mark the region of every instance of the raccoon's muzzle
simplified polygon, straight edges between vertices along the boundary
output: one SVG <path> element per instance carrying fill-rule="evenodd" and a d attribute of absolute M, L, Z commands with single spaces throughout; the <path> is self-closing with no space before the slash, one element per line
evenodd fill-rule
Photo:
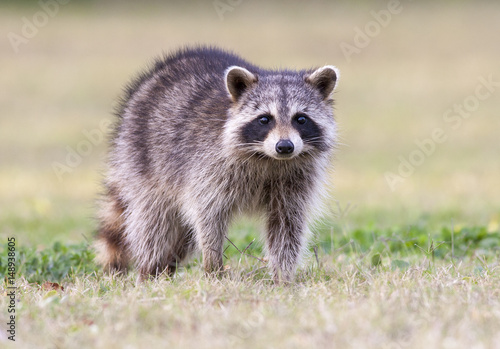
<path fill-rule="evenodd" d="M 283 140 L 279 140 L 277 143 L 275 148 L 277 153 L 281 155 L 285 155 L 292 154 L 294 150 L 294 143 L 287 139 Z"/>

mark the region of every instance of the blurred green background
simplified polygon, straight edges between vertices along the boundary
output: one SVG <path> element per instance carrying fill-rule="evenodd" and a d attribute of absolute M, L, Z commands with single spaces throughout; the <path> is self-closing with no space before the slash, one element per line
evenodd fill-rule
<path fill-rule="evenodd" d="M 0 233 L 2 239 L 14 235 L 22 245 L 45 246 L 55 241 L 74 242 L 90 239 L 95 228 L 95 200 L 99 192 L 107 145 L 103 135 L 125 83 L 149 64 L 154 56 L 191 44 L 211 44 L 235 51 L 251 62 L 266 67 L 304 68 L 332 64 L 340 69 L 341 77 L 336 97 L 336 116 L 340 129 L 341 141 L 334 164 L 328 214 L 338 229 L 403 227 L 424 222 L 429 227 L 482 225 L 497 231 L 500 214 L 500 117 L 500 44 L 500 3 L 493 1 L 265 1 L 165 1 L 159 2 L 50 0 L 41 2 L 3 1 L 0 10 Z M 434 144 L 434 151 L 422 156 L 416 142 L 431 138 L 436 129 L 442 130 L 446 141 Z M 388 171 L 404 178 L 391 188 L 386 178 Z M 452 109 L 461 106 L 470 110 L 465 118 Z M 403 158 L 414 168 L 398 172 Z M 489 88 L 481 87 L 481 79 L 494 81 Z"/>

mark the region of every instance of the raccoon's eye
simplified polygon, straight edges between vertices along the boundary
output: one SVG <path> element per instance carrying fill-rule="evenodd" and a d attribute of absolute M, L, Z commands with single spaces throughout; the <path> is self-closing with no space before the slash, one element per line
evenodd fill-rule
<path fill-rule="evenodd" d="M 300 113 L 296 115 L 295 119 L 298 124 L 302 125 L 306 123 L 308 118 L 307 117 L 305 114 L 302 114 Z"/>
<path fill-rule="evenodd" d="M 268 115 L 263 115 L 264 116 L 260 116 L 258 119 L 259 124 L 263 125 L 267 125 L 271 120 L 271 117 Z"/>

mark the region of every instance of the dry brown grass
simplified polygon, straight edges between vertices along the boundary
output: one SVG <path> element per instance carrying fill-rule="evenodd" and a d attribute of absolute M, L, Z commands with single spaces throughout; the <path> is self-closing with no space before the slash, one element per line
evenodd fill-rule
<path fill-rule="evenodd" d="M 471 259 L 455 263 L 422 261 L 406 270 L 392 270 L 388 267 L 371 267 L 358 260 L 340 254 L 333 260 L 329 257 L 322 260 L 323 269 L 301 270 L 297 283 L 287 287 L 271 285 L 262 275 L 244 276 L 255 267 L 245 263 L 235 266 L 223 280 L 204 279 L 199 268 L 188 270 L 173 280 L 160 280 L 136 286 L 134 276 L 118 278 L 88 276 L 65 285 L 65 291 L 45 291 L 21 281 L 17 341 L 11 348 L 137 348 L 141 347 L 208 348 L 450 348 L 495 348 L 500 340 L 500 283 L 498 265 L 482 267 L 479 261 Z"/>

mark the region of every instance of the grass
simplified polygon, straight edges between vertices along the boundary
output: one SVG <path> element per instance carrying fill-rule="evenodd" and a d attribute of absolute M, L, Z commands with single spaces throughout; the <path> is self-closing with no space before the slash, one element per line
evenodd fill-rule
<path fill-rule="evenodd" d="M 426 225 L 410 226 L 404 229 L 390 229 L 386 230 L 358 229 L 334 235 L 333 230 L 340 230 L 332 223 L 325 220 L 315 226 L 316 235 L 310 249 L 310 265 L 315 261 L 318 268 L 319 256 L 328 256 L 333 257 L 337 254 L 351 257 L 356 256 L 365 262 L 369 262 L 374 266 L 381 266 L 385 264 L 393 268 L 406 268 L 411 266 L 411 262 L 418 261 L 421 256 L 434 261 L 435 259 L 452 261 L 467 258 L 494 258 L 500 254 L 500 230 L 496 227 L 444 227 L 439 231 L 431 233 Z M 58 241 L 48 248 L 39 249 L 22 245 L 16 249 L 17 275 L 22 277 L 29 283 L 42 284 L 47 281 L 59 283 L 75 277 L 80 277 L 100 271 L 94 262 L 95 255 L 90 241 L 76 244 L 65 244 Z M 241 220 L 231 228 L 231 235 L 225 245 L 224 256 L 229 263 L 251 256 L 262 258 L 263 251 L 261 242 L 255 239 L 258 235 L 256 222 Z M 5 279 L 8 269 L 8 249 L 6 244 L 0 248 L 0 279 Z M 198 265 L 198 259 L 195 259 L 194 265 Z"/>
<path fill-rule="evenodd" d="M 338 45 L 342 42 L 353 43 L 356 28 L 362 28 L 374 18 L 371 12 L 387 9 L 387 2 L 345 2 L 313 1 L 306 6 L 300 1 L 243 1 L 220 20 L 211 2 L 152 2 L 148 7 L 131 2 L 81 2 L 74 0 L 63 6 L 16 55 L 7 40 L 0 41 L 0 86 L 0 162 L 0 278 L 5 278 L 7 237 L 17 238 L 16 344 L 5 339 L 8 297 L 0 297 L 0 348 L 59 348 L 218 347 L 457 348 L 491 348 L 500 342 L 499 266 L 500 222 L 498 115 L 500 108 L 497 89 L 456 130 L 443 120 L 443 114 L 474 93 L 480 77 L 500 78 L 498 66 L 499 46 L 492 44 L 491 35 L 500 31 L 498 2 L 402 2 L 403 10 L 348 62 Z M 203 277 L 198 256 L 171 280 L 163 278 L 138 285 L 134 271 L 124 277 L 105 276 L 93 261 L 94 252 L 89 248 L 96 225 L 94 202 L 99 190 L 107 142 L 97 142 L 71 171 L 58 178 L 53 169 L 54 162 L 66 163 L 68 152 L 86 140 L 86 131 L 101 131 L 101 122 L 109 119 L 123 84 L 155 55 L 192 43 L 209 43 L 232 49 L 261 66 L 311 67 L 334 63 L 342 72 L 335 109 L 341 137 L 330 189 L 332 196 L 325 218 L 314 227 L 316 237 L 293 286 L 273 285 L 261 261 L 238 253 L 256 239 L 245 252 L 261 257 L 260 227 L 250 220 L 236 221 L 228 236 L 238 249 L 227 243 L 225 263 L 230 267 L 221 280 Z M 434 128 L 441 127 L 449 138 L 392 192 L 383 177 L 387 171 L 397 172 L 400 156 L 406 157 L 416 149 L 415 141 L 430 137 Z M 12 1 L 0 4 L 0 33 L 20 32 L 24 17 L 30 19 L 41 9 L 37 3 L 20 5 Z M 8 294 L 3 282 L 0 293 Z"/>
<path fill-rule="evenodd" d="M 411 227 L 406 230 L 385 231 L 356 230 L 329 240 L 325 234 L 311 250 L 310 256 L 291 285 L 273 285 L 264 263 L 251 256 L 261 256 L 261 247 L 253 241 L 252 234 L 238 234 L 236 240 L 226 244 L 226 274 L 219 280 L 203 275 L 199 258 L 194 259 L 172 278 L 164 277 L 137 285 L 137 274 L 133 271 L 125 276 L 105 275 L 93 262 L 93 252 L 87 244 L 67 245 L 56 243 L 50 248 L 39 251 L 26 247 L 17 249 L 17 301 L 18 341 L 11 347 L 76 347 L 107 348 L 138 347 L 144 343 L 156 347 L 170 346 L 183 348 L 244 347 L 363 347 L 367 348 L 396 347 L 402 348 L 496 346 L 500 329 L 499 267 L 500 231 L 490 231 L 485 227 L 453 229 L 445 228 L 432 236 L 422 227 Z M 0 253 L 0 277 L 6 274 L 6 250 Z M 0 306 L 6 310 L 9 298 L 1 297 Z"/>
<path fill-rule="evenodd" d="M 240 347 L 256 348 L 281 347 L 361 347 L 369 348 L 392 347 L 469 347 L 476 345 L 494 348 L 500 330 L 498 252 L 493 256 L 471 254 L 458 259 L 448 257 L 431 259 L 426 253 L 383 253 L 380 263 L 374 264 L 368 254 L 338 252 L 319 254 L 320 267 L 312 259 L 299 273 L 295 284 L 287 286 L 274 286 L 254 258 L 232 255 L 227 263 L 230 267 L 223 279 L 212 279 L 204 276 L 196 260 L 172 279 L 163 278 L 137 285 L 134 272 L 125 277 L 104 276 L 100 271 L 90 273 L 74 269 L 71 275 L 60 280 L 64 290 L 45 289 L 22 276 L 18 281 L 18 342 L 11 347 L 78 347 L 107 348 L 138 347 L 145 344 L 155 347 L 169 346 L 187 348 Z M 82 251 L 79 246 L 72 253 L 56 245 L 53 251 L 54 259 L 66 255 L 76 256 Z M 71 257 L 66 265 L 79 265 Z M 5 296 L 0 303 L 5 308 Z M 87 254 L 79 254 L 84 261 Z"/>

